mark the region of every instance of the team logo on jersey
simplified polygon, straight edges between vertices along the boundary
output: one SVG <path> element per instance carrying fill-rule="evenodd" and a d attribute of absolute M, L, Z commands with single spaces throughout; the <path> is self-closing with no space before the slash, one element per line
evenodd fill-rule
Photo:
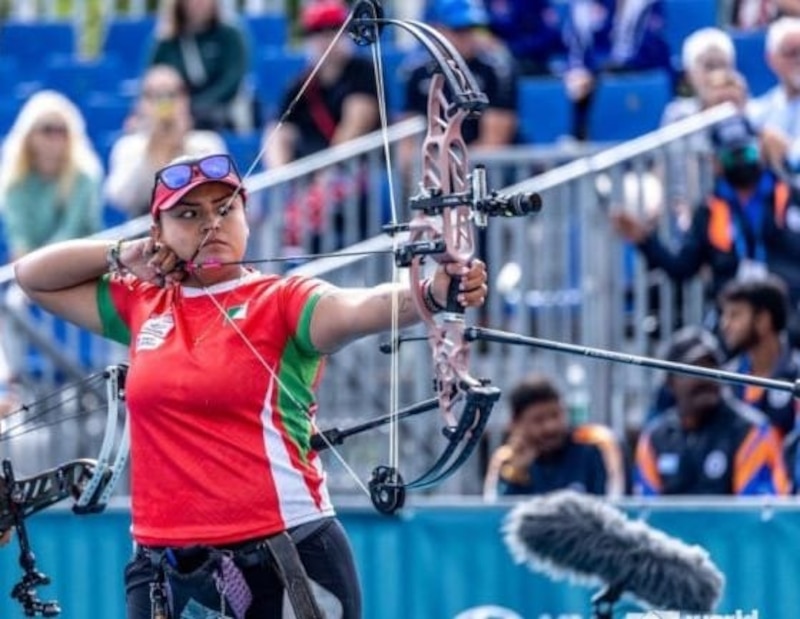
<path fill-rule="evenodd" d="M 657 470 L 663 475 L 673 475 L 677 473 L 679 467 L 680 461 L 679 455 L 676 453 L 668 453 L 663 453 L 658 456 L 657 465 Z"/>
<path fill-rule="evenodd" d="M 703 468 L 704 474 L 711 479 L 719 479 L 724 475 L 727 469 L 728 465 L 727 457 L 725 453 L 719 450 L 714 450 L 707 455 L 704 461 Z"/>
<path fill-rule="evenodd" d="M 233 320 L 243 320 L 247 315 L 247 303 L 231 307 L 226 310 L 226 315 L 228 319 Z"/>
<path fill-rule="evenodd" d="M 787 208 L 785 221 L 788 229 L 794 232 L 800 231 L 800 209 L 796 205 L 792 205 Z"/>
<path fill-rule="evenodd" d="M 767 390 L 767 400 L 771 408 L 782 408 L 788 405 L 792 397 L 791 393 L 787 391 L 773 390 Z"/>
<path fill-rule="evenodd" d="M 146 320 L 141 329 L 137 335 L 135 349 L 136 351 L 151 350 L 159 348 L 164 342 L 167 336 L 174 329 L 174 319 L 172 313 L 169 313 L 153 316 Z"/>

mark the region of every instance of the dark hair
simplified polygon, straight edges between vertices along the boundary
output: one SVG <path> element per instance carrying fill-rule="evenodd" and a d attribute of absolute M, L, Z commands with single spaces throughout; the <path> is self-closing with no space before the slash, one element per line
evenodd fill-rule
<path fill-rule="evenodd" d="M 561 401 L 561 396 L 558 390 L 550 379 L 543 375 L 534 374 L 522 380 L 509 394 L 508 399 L 510 405 L 512 420 L 517 420 L 524 410 L 533 405 L 546 402 Z"/>
<path fill-rule="evenodd" d="M 743 280 L 733 280 L 724 287 L 719 296 L 719 306 L 727 302 L 743 302 L 749 304 L 755 312 L 765 311 L 769 313 L 774 330 L 779 333 L 786 328 L 789 311 L 789 304 L 787 288 L 785 282 L 777 276 L 771 275 L 764 278 Z"/>
<path fill-rule="evenodd" d="M 189 22 L 184 0 L 175 0 L 173 16 L 175 32 L 173 36 L 178 36 L 185 33 Z M 209 23 L 210 28 L 217 28 L 221 22 L 219 5 L 217 2 L 214 13 Z"/>

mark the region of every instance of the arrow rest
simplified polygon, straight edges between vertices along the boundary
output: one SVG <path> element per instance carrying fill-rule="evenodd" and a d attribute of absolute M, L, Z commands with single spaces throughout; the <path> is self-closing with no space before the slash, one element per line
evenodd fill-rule
<path fill-rule="evenodd" d="M 406 493 L 404 480 L 396 468 L 388 466 L 378 466 L 373 470 L 371 478 L 369 482 L 370 498 L 375 508 L 380 512 L 387 515 L 391 515 L 404 506 Z"/>

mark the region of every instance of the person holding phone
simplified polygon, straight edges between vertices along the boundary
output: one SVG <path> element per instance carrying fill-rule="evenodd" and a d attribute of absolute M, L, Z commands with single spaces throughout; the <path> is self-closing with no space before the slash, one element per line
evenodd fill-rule
<path fill-rule="evenodd" d="M 110 153 L 109 170 L 104 189 L 105 198 L 114 207 L 131 217 L 140 216 L 148 212 L 155 171 L 179 155 L 195 155 L 226 152 L 226 146 L 222 137 L 214 131 L 194 129 L 190 108 L 189 96 L 183 80 L 177 70 L 167 65 L 156 65 L 148 69 L 142 80 L 142 87 L 135 111 L 128 123 L 128 131 L 117 140 Z"/>

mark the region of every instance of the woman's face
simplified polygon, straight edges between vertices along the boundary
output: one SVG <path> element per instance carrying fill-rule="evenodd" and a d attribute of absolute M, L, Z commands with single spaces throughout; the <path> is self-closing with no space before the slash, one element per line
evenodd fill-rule
<path fill-rule="evenodd" d="M 187 261 L 193 258 L 199 264 L 211 262 L 218 263 L 236 262 L 242 260 L 245 253 L 249 229 L 246 219 L 243 198 L 239 195 L 233 198 L 235 190 L 227 184 L 216 182 L 208 182 L 195 188 L 185 195 L 174 207 L 162 212 L 154 233 L 157 241 L 165 243 L 182 259 Z M 227 267 L 216 267 L 202 270 L 200 277 L 204 285 L 238 276 L 242 269 L 238 264 Z M 193 281 L 194 275 L 190 275 L 184 282 L 190 285 L 201 282 Z"/>
<path fill-rule="evenodd" d="M 65 120 L 60 114 L 54 113 L 43 114 L 33 126 L 28 136 L 27 144 L 29 151 L 32 169 L 46 177 L 57 177 L 62 171 L 68 160 L 69 147 L 71 138 L 69 128 Z"/>
<path fill-rule="evenodd" d="M 723 70 L 730 70 L 734 68 L 730 58 L 720 49 L 716 47 L 711 47 L 697 57 L 696 61 L 690 70 L 689 77 L 692 87 L 697 94 L 702 98 L 703 94 L 708 88 L 708 84 L 709 76 L 718 71 Z"/>
<path fill-rule="evenodd" d="M 183 9 L 187 22 L 192 29 L 201 29 L 211 21 L 218 12 L 218 0 L 181 0 Z"/>
<path fill-rule="evenodd" d="M 139 104 L 139 110 L 143 119 L 152 124 L 158 124 L 188 118 L 190 113 L 189 100 L 180 77 L 177 73 L 170 69 L 157 68 L 150 71 L 145 79 Z"/>

